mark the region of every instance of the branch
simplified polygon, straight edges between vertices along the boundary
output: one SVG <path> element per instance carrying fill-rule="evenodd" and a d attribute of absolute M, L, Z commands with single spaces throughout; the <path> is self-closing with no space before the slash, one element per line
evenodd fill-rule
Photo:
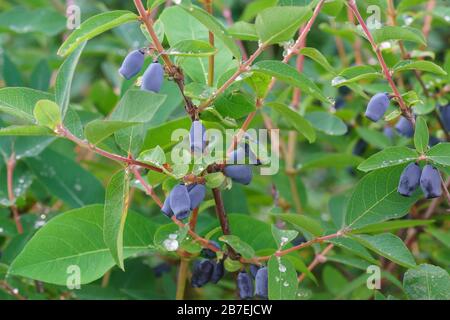
<path fill-rule="evenodd" d="M 177 282 L 176 296 L 176 300 L 183 300 L 185 291 L 187 277 L 188 267 L 189 263 L 187 259 L 183 258 L 181 258 L 178 275 Z"/>
<path fill-rule="evenodd" d="M 146 194 L 150 196 L 157 204 L 161 209 L 163 205 L 163 203 L 162 202 L 156 194 L 153 189 L 143 178 L 140 173 L 138 168 L 136 167 L 131 167 L 131 170 L 137 179 L 144 188 L 146 192 Z"/>
<path fill-rule="evenodd" d="M 326 255 L 334 246 L 334 244 L 329 244 L 323 251 L 316 255 L 314 259 L 310 265 L 308 266 L 308 270 L 311 271 L 315 268 L 318 264 L 326 262 Z M 305 272 L 298 277 L 298 282 L 302 282 L 304 279 L 306 275 Z"/>
<path fill-rule="evenodd" d="M 228 218 L 226 214 L 222 197 L 221 192 L 218 188 L 213 188 L 212 190 L 215 203 L 215 207 L 217 216 L 219 220 L 223 234 L 226 235 L 230 235 L 231 233 Z M 228 251 L 229 254 L 232 259 L 234 259 L 238 256 L 237 254 L 231 246 L 227 245 Z"/>
<path fill-rule="evenodd" d="M 13 177 L 16 164 L 16 160 L 15 153 L 13 150 L 10 157 L 7 161 L 7 188 L 9 203 L 10 201 L 10 206 L 18 233 L 21 234 L 23 233 L 23 227 L 20 220 L 20 215 L 17 207 L 15 204 L 15 198 L 13 185 L 14 181 Z"/>

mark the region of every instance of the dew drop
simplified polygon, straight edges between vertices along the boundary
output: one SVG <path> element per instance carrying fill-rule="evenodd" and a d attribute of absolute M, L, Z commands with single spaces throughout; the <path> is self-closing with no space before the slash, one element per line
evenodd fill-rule
<path fill-rule="evenodd" d="M 164 248 L 168 251 L 176 251 L 178 249 L 179 245 L 178 241 L 173 239 L 165 239 L 163 243 Z"/>

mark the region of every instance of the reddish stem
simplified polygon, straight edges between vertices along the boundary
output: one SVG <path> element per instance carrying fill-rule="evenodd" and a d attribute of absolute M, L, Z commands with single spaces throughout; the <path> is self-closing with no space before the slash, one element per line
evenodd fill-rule
<path fill-rule="evenodd" d="M 153 189 L 143 178 L 140 173 L 138 168 L 136 167 L 132 167 L 132 171 L 135 176 L 144 188 L 147 194 L 148 195 L 155 201 L 160 208 L 162 208 L 163 204 L 162 202 L 156 194 Z"/>
<path fill-rule="evenodd" d="M 334 247 L 334 244 L 329 244 L 321 253 L 317 254 L 312 262 L 308 267 L 308 270 L 311 271 L 319 264 L 325 262 L 326 258 L 326 254 Z M 303 273 L 298 277 L 298 282 L 302 282 L 307 274 Z"/>
<path fill-rule="evenodd" d="M 14 180 L 13 180 L 15 165 L 16 167 L 16 159 L 15 154 L 13 151 L 10 157 L 7 162 L 7 186 L 8 198 L 10 202 L 10 206 L 18 233 L 21 234 L 23 233 L 23 227 L 20 220 L 20 215 L 17 207 L 14 202 L 15 202 L 14 187 L 13 188 Z"/>

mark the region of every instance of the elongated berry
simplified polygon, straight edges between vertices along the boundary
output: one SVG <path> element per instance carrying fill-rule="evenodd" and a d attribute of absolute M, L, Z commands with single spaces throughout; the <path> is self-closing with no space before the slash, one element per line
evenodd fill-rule
<path fill-rule="evenodd" d="M 434 136 L 430 136 L 429 141 L 429 146 L 432 147 L 442 142 L 442 140 Z"/>
<path fill-rule="evenodd" d="M 352 154 L 355 155 L 361 156 L 366 150 L 368 145 L 364 140 L 360 139 L 359 139 L 355 145 L 352 151 Z"/>
<path fill-rule="evenodd" d="M 196 288 L 201 287 L 208 283 L 210 281 L 212 273 L 214 268 L 214 264 L 210 260 L 204 259 L 203 260 L 197 261 L 194 264 L 191 281 L 191 285 Z"/>
<path fill-rule="evenodd" d="M 340 86 L 338 89 L 339 94 L 343 95 L 341 96 L 346 96 L 350 94 L 351 93 L 351 89 L 349 87 L 345 86 Z"/>
<path fill-rule="evenodd" d="M 208 248 L 203 248 L 200 253 L 201 256 L 208 259 L 212 259 L 216 258 L 216 253 L 212 250 Z M 220 249 L 220 247 L 218 243 L 214 241 L 210 241 L 210 244 L 217 248 L 219 251 Z"/>
<path fill-rule="evenodd" d="M 410 163 L 403 171 L 400 177 L 397 192 L 403 196 L 410 197 L 418 187 L 421 176 L 421 170 L 420 166 L 416 163 Z"/>
<path fill-rule="evenodd" d="M 190 147 L 192 152 L 200 153 L 204 153 L 203 152 L 206 146 L 206 129 L 203 125 L 199 120 L 195 120 L 194 122 L 193 120 L 190 130 Z"/>
<path fill-rule="evenodd" d="M 221 280 L 224 275 L 224 262 L 222 258 L 220 261 L 214 262 L 213 261 L 214 265 L 213 271 L 211 275 L 210 281 L 215 284 Z"/>
<path fill-rule="evenodd" d="M 337 110 L 338 110 L 344 107 L 345 106 L 345 102 L 344 98 L 340 97 L 337 97 L 334 104 L 334 109 Z"/>
<path fill-rule="evenodd" d="M 253 297 L 253 285 L 252 280 L 248 273 L 247 272 L 243 271 L 238 274 L 237 281 L 237 286 L 239 291 L 239 295 L 241 299 L 248 299 Z"/>
<path fill-rule="evenodd" d="M 383 133 L 387 138 L 392 139 L 394 138 L 394 130 L 392 129 L 393 128 L 388 126 L 383 129 Z"/>
<path fill-rule="evenodd" d="M 170 207 L 175 215 L 176 215 L 177 219 L 182 219 L 186 218 L 189 214 L 191 205 L 189 196 L 188 191 L 185 185 L 179 184 L 174 187 L 171 191 L 169 196 L 170 202 Z"/>
<path fill-rule="evenodd" d="M 406 118 L 402 116 L 401 116 L 395 127 L 396 130 L 402 135 L 409 138 L 414 136 L 414 128 L 411 122 Z"/>
<path fill-rule="evenodd" d="M 119 70 L 119 72 L 124 78 L 128 80 L 130 79 L 140 72 L 144 63 L 144 61 L 145 55 L 143 51 L 139 50 L 134 50 L 129 53 L 125 58 Z"/>
<path fill-rule="evenodd" d="M 161 64 L 157 62 L 152 62 L 147 68 L 142 77 L 141 88 L 143 90 L 151 91 L 157 93 L 160 91 L 164 78 L 164 70 Z"/>
<path fill-rule="evenodd" d="M 366 109 L 365 116 L 372 121 L 376 122 L 381 119 L 387 110 L 390 101 L 387 93 L 378 93 L 371 98 L 368 104 Z"/>
<path fill-rule="evenodd" d="M 190 200 L 190 209 L 192 210 L 198 207 L 204 199 L 206 194 L 206 189 L 205 185 L 201 184 L 196 184 L 192 186 L 194 187 L 188 189 L 188 193 Z"/>
<path fill-rule="evenodd" d="M 161 209 L 161 210 L 164 214 L 165 215 L 170 218 L 173 216 L 173 212 L 170 206 L 170 193 L 166 198 Z"/>
<path fill-rule="evenodd" d="M 421 188 L 427 199 L 439 197 L 442 195 L 441 181 L 441 177 L 439 172 L 436 168 L 431 165 L 427 165 L 422 169 L 422 174 L 420 178 L 420 184 Z"/>
<path fill-rule="evenodd" d="M 224 168 L 224 174 L 229 177 L 234 181 L 242 184 L 247 185 L 251 182 L 252 178 L 252 168 L 248 165 L 229 165 Z"/>
<path fill-rule="evenodd" d="M 260 268 L 257 272 L 255 279 L 255 295 L 259 296 L 266 299 L 268 298 L 268 271 L 266 267 Z"/>
<path fill-rule="evenodd" d="M 442 124 L 443 122 L 446 131 L 449 132 L 450 132 L 450 104 L 449 104 L 445 106 L 440 106 L 439 108 L 441 116 Z"/>
<path fill-rule="evenodd" d="M 258 271 L 261 267 L 257 265 L 253 264 L 250 264 L 249 269 L 250 273 L 253 278 L 255 278 Z"/>

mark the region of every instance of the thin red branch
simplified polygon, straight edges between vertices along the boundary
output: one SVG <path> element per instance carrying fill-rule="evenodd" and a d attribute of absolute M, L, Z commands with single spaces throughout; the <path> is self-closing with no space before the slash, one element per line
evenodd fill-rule
<path fill-rule="evenodd" d="M 146 194 L 150 196 L 156 203 L 161 209 L 163 205 L 163 203 L 162 202 L 156 194 L 153 189 L 143 178 L 140 173 L 138 168 L 133 166 L 131 170 L 137 179 L 144 188 L 146 192 Z"/>
<path fill-rule="evenodd" d="M 7 188 L 9 203 L 10 201 L 10 206 L 18 233 L 21 234 L 23 233 L 23 227 L 20 220 L 20 216 L 19 211 L 16 205 L 15 206 L 14 184 L 14 171 L 16 164 L 16 159 L 14 151 L 13 151 L 7 162 Z"/>
<path fill-rule="evenodd" d="M 334 244 L 329 244 L 323 251 L 316 255 L 314 259 L 308 267 L 308 270 L 311 271 L 318 265 L 325 262 L 326 260 L 326 255 L 334 246 Z M 307 274 L 303 273 L 298 277 L 298 282 L 302 282 Z"/>

